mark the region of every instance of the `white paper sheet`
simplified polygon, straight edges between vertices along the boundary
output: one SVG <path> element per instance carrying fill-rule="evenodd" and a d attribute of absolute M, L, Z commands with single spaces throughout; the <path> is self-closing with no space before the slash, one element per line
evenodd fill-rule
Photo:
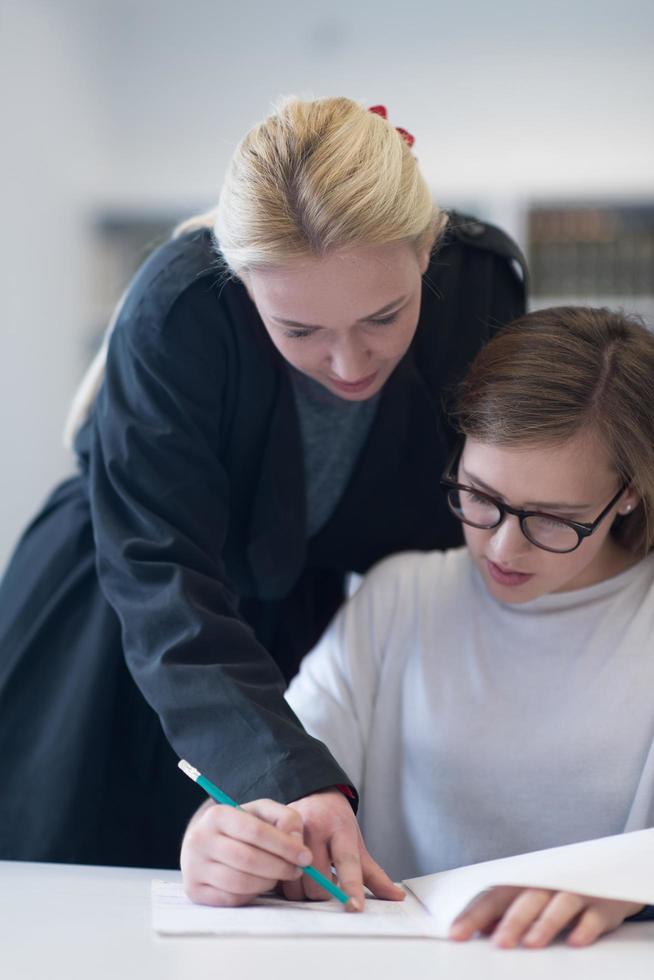
<path fill-rule="evenodd" d="M 236 909 L 212 908 L 191 903 L 184 894 L 181 884 L 156 880 L 152 882 L 152 926 L 160 934 L 295 936 L 396 936 L 446 938 L 453 920 L 477 894 L 495 885 L 517 885 L 546 888 L 654 905 L 654 828 L 482 863 L 409 880 L 402 883 L 409 889 L 406 899 L 400 903 L 367 899 L 365 913 L 347 914 L 338 902 L 289 902 L 264 896 L 253 905 Z"/>
<path fill-rule="evenodd" d="M 568 891 L 585 895 L 654 905 L 654 828 L 625 834 L 597 839 L 482 863 L 409 880 L 404 883 L 432 914 L 436 934 L 446 935 L 451 922 L 477 894 L 495 885 L 518 885 Z"/>
<path fill-rule="evenodd" d="M 346 913 L 339 902 L 332 900 L 324 902 L 289 902 L 283 899 L 262 897 L 253 905 L 234 909 L 226 908 L 213 908 L 194 904 L 184 895 L 182 884 L 155 880 L 152 883 L 152 926 L 157 933 L 168 935 L 201 935 L 318 936 L 405 936 L 420 937 L 433 935 L 432 919 L 416 898 L 409 893 L 403 902 L 389 902 L 367 899 L 365 913 Z"/>

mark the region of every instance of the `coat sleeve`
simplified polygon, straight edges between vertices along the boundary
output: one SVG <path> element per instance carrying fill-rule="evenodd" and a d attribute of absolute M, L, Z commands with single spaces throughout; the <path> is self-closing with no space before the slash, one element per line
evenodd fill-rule
<path fill-rule="evenodd" d="M 640 912 L 626 919 L 627 922 L 648 921 L 654 921 L 654 905 L 645 905 Z"/>
<path fill-rule="evenodd" d="M 287 802 L 322 788 L 350 781 L 323 746 L 304 731 L 284 699 L 284 681 L 275 663 L 238 614 L 237 599 L 226 578 L 222 554 L 229 518 L 230 487 L 221 460 L 224 391 L 229 367 L 220 329 L 207 329 L 206 310 L 183 294 L 170 308 L 163 322 L 157 321 L 148 292 L 126 303 L 110 343 L 105 380 L 95 406 L 89 461 L 90 496 L 100 585 L 120 620 L 126 663 L 143 695 L 157 713 L 172 748 L 240 801 L 266 796 Z"/>

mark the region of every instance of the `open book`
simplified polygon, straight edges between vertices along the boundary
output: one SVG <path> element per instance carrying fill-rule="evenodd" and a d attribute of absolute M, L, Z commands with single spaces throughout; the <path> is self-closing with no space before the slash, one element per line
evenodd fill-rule
<path fill-rule="evenodd" d="M 508 885 L 546 888 L 646 904 L 654 904 L 654 828 L 482 863 L 403 881 L 407 894 L 403 902 L 388 902 L 367 898 L 365 912 L 358 914 L 346 914 L 339 902 L 291 902 L 263 895 L 252 905 L 235 909 L 217 908 L 195 905 L 186 898 L 180 883 L 155 880 L 152 884 L 152 925 L 160 934 L 303 936 L 391 936 L 446 938 L 452 921 L 477 894 L 495 885 Z"/>

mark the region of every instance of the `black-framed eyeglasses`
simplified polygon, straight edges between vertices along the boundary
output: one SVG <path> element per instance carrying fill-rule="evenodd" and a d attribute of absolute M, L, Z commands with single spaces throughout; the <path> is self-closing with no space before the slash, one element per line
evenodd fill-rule
<path fill-rule="evenodd" d="M 517 517 L 523 534 L 532 544 L 546 551 L 563 554 L 576 550 L 585 538 L 592 534 L 612 509 L 631 482 L 626 480 L 595 520 L 589 523 L 579 522 L 543 512 L 515 508 L 476 488 L 458 483 L 455 478 L 456 471 L 463 447 L 461 443 L 448 462 L 440 482 L 447 495 L 448 505 L 451 511 L 461 522 L 480 529 L 491 529 L 500 526 L 507 513 Z"/>

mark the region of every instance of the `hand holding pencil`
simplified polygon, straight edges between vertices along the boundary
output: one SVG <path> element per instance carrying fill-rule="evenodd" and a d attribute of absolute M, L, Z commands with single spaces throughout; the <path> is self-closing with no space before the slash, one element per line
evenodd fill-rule
<path fill-rule="evenodd" d="M 393 884 L 367 853 L 349 804 L 336 790 L 336 801 L 331 793 L 315 794 L 288 806 L 269 800 L 258 800 L 240 807 L 205 777 L 183 761 L 180 768 L 223 806 L 215 806 L 208 801 L 196 812 L 187 829 L 182 846 L 181 863 L 186 894 L 197 903 L 220 906 L 234 906 L 247 904 L 279 883 L 288 898 L 324 898 L 328 892 L 340 900 L 347 911 L 363 910 L 363 858 L 366 862 L 367 883 L 379 897 L 398 900 L 404 897 L 403 891 Z M 306 836 L 313 839 L 323 872 L 310 865 L 314 856 L 305 844 Z M 341 889 L 327 877 L 332 860 L 338 872 Z M 304 809 L 312 829 L 309 834 L 300 813 Z M 342 801 L 344 813 L 337 807 Z M 337 810 L 333 820 L 331 810 Z"/>
<path fill-rule="evenodd" d="M 300 865 L 311 862 L 311 854 L 303 845 L 301 817 L 286 807 L 271 800 L 258 800 L 238 810 L 208 802 L 197 812 L 185 834 L 181 854 L 181 865 L 186 893 L 194 901 L 202 904 L 233 907 L 250 903 L 256 896 L 275 887 L 277 883 L 301 877 Z"/>

